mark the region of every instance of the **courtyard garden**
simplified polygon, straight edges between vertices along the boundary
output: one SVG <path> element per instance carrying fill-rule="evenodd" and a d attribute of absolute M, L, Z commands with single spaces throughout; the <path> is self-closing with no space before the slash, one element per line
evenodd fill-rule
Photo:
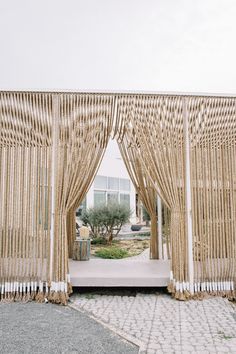
<path fill-rule="evenodd" d="M 86 210 L 82 215 L 81 219 L 82 223 L 90 229 L 91 247 L 91 256 L 108 259 L 119 259 L 136 256 L 150 247 L 150 231 L 148 227 L 146 230 L 142 231 L 142 225 L 140 225 L 140 231 L 132 231 L 129 222 L 131 211 L 126 204 L 111 203 L 108 205 L 102 205 Z M 126 226 L 126 232 L 122 234 L 122 227 Z"/>
<path fill-rule="evenodd" d="M 133 237 L 135 238 L 126 240 L 124 239 L 119 239 L 113 240 L 111 244 L 107 245 L 105 244 L 97 243 L 96 240 L 92 240 L 91 247 L 91 255 L 97 257 L 109 259 L 119 259 L 123 258 L 136 256 L 146 250 L 150 245 L 150 240 L 145 236 L 143 240 L 139 237 Z"/>

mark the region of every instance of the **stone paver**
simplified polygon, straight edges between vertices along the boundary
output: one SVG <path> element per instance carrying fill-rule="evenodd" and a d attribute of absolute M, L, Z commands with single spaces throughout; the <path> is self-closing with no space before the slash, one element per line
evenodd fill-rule
<path fill-rule="evenodd" d="M 119 260 L 122 261 L 146 261 L 150 259 L 150 248 L 145 249 L 143 252 L 142 251 L 139 255 L 125 258 Z M 167 254 L 166 244 L 165 246 L 164 244 L 164 259 L 168 259 Z"/>
<path fill-rule="evenodd" d="M 121 331 L 136 340 L 141 341 L 140 353 L 189 353 L 236 353 L 236 306 L 225 299 L 217 297 L 196 301 L 181 302 L 174 300 L 167 294 L 142 294 L 140 293 L 135 296 L 92 295 L 80 295 L 76 294 L 72 297 L 73 305 L 80 310 L 90 313 L 95 318 L 112 327 L 113 330 Z"/>

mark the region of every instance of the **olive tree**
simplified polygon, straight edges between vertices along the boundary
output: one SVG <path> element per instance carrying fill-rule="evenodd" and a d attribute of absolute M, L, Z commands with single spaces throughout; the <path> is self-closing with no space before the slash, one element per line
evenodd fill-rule
<path fill-rule="evenodd" d="M 104 237 L 110 245 L 111 241 L 112 243 L 113 238 L 117 236 L 120 231 L 122 226 L 129 221 L 131 214 L 131 210 L 127 205 L 114 202 L 107 205 L 102 205 L 91 208 L 83 212 L 81 219 L 84 225 L 89 226 L 93 237 Z"/>

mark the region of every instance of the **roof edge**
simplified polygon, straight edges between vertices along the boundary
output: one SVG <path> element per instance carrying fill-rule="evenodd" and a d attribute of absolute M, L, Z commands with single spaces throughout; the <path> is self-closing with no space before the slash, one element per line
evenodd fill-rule
<path fill-rule="evenodd" d="M 213 93 L 191 92 L 184 92 L 162 91 L 146 91 L 116 90 L 90 90 L 84 89 L 86 90 L 53 89 L 0 89 L 0 92 L 15 93 L 52 93 L 61 94 L 65 93 L 70 94 L 90 94 L 113 95 L 154 95 L 167 96 L 200 97 L 209 97 L 230 98 L 236 98 L 236 94 L 226 93 Z"/>

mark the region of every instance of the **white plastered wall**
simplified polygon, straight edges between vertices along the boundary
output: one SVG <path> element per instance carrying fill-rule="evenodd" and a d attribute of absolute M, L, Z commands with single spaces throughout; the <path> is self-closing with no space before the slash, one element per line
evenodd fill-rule
<path fill-rule="evenodd" d="M 131 181 L 126 168 L 119 151 L 116 141 L 111 140 L 108 145 L 107 149 L 100 167 L 98 171 L 97 175 L 112 177 L 121 178 L 126 178 L 130 180 L 131 187 L 130 194 L 130 207 L 132 211 L 131 220 L 130 218 L 131 223 L 136 223 L 136 194 L 135 189 Z M 92 184 L 90 189 L 87 194 L 87 207 L 93 207 L 94 203 L 94 184 Z"/>

